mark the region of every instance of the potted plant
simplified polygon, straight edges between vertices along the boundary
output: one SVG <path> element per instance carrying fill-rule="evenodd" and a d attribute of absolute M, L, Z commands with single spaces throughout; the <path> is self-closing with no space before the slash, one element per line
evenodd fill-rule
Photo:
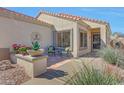
<path fill-rule="evenodd" d="M 28 54 L 27 51 L 28 50 L 32 48 L 26 46 L 26 45 L 17 44 L 13 44 L 12 46 L 15 54 L 19 54 L 26 55 Z"/>
<path fill-rule="evenodd" d="M 18 49 L 19 53 L 20 54 L 25 55 L 29 54 L 27 52 L 28 48 L 24 46 L 23 46 Z"/>
<path fill-rule="evenodd" d="M 32 50 L 27 50 L 28 54 L 32 56 L 33 57 L 40 56 L 44 53 L 44 49 L 40 49 L 40 45 L 38 41 L 34 41 L 36 42 L 32 42 Z"/>
<path fill-rule="evenodd" d="M 17 44 L 13 44 L 12 47 L 14 51 L 15 54 L 18 54 L 20 52 L 18 51 L 20 47 L 20 43 L 19 45 Z"/>

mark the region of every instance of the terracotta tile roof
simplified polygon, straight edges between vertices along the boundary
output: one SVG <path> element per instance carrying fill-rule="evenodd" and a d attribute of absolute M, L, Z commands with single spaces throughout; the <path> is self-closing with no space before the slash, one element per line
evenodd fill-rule
<path fill-rule="evenodd" d="M 59 16 L 62 17 L 69 19 L 75 20 L 76 21 L 81 20 L 81 17 L 79 16 L 75 16 L 67 14 L 61 13 L 59 13 Z"/>
<path fill-rule="evenodd" d="M 42 13 L 41 11 L 37 17 L 37 19 L 40 15 L 40 14 L 44 13 L 43 14 L 51 15 L 57 17 L 63 18 L 70 19 L 74 21 L 76 21 L 80 20 L 80 17 L 79 16 L 75 16 L 67 14 L 59 13 L 59 14 L 47 12 L 46 11 L 42 11 Z"/>
<path fill-rule="evenodd" d="M 76 16 L 68 14 L 62 13 L 60 13 L 56 14 L 44 11 L 40 12 L 40 13 L 37 17 L 41 14 L 43 13 L 46 14 L 58 17 L 69 19 L 75 21 L 77 21 L 82 20 L 83 22 L 83 20 L 92 22 L 102 24 L 109 24 L 107 22 L 100 20 L 88 18 L 80 16 Z"/>
<path fill-rule="evenodd" d="M 80 18 L 83 20 L 90 21 L 95 23 L 104 24 L 109 24 L 105 21 L 94 19 L 83 17 Z"/>
<path fill-rule="evenodd" d="M 12 18 L 17 20 L 24 21 L 30 23 L 41 25 L 49 26 L 53 26 L 53 25 L 43 21 L 39 20 L 36 18 L 29 16 L 19 13 L 18 13 L 14 11 L 13 11 L 3 8 L 0 7 L 0 16 L 6 16 L 4 17 Z"/>

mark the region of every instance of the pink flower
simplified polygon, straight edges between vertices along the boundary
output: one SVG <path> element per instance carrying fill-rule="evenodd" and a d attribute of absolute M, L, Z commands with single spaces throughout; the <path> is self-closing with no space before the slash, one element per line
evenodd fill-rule
<path fill-rule="evenodd" d="M 15 48 L 17 47 L 17 44 L 13 44 L 12 47 Z"/>

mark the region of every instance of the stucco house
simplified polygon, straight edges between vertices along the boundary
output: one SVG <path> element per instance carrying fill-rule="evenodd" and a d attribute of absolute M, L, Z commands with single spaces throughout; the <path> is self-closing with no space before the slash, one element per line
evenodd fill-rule
<path fill-rule="evenodd" d="M 68 14 L 65 14 L 61 13 L 57 14 L 45 12 L 40 12 L 38 16 L 35 18 L 22 14 L 12 11 L 8 10 L 4 8 L 0 8 L 0 48 L 11 48 L 11 45 L 15 43 L 21 43 L 27 45 L 31 45 L 31 40 L 33 32 L 34 33 L 39 33 L 40 37 L 40 43 L 42 48 L 45 48 L 51 45 L 53 45 L 57 47 L 64 47 L 62 48 L 70 47 L 72 54 L 75 57 L 77 57 L 90 52 L 93 51 L 95 51 L 104 47 L 109 46 L 111 31 L 109 24 L 106 22 L 101 21 L 72 15 Z"/>
<path fill-rule="evenodd" d="M 80 56 L 89 52 L 98 50 L 104 47 L 109 46 L 110 39 L 111 33 L 111 31 L 109 23 L 102 21 L 97 20 L 83 17 L 77 16 L 72 15 L 68 14 L 61 13 L 57 14 L 46 12 L 40 12 L 38 16 L 37 15 L 37 19 L 41 20 L 54 25 L 53 38 L 53 44 L 58 47 L 70 47 L 72 51 L 73 56 L 75 57 Z"/>

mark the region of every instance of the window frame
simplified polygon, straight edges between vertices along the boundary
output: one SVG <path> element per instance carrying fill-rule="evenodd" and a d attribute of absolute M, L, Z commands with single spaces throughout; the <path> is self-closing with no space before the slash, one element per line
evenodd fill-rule
<path fill-rule="evenodd" d="M 66 46 L 69 47 L 71 47 L 71 30 L 64 30 L 60 31 L 57 31 L 56 34 L 56 47 L 58 47 L 66 48 L 65 44 L 64 46 L 64 43 L 63 42 L 65 41 L 61 39 L 60 42 L 58 39 L 58 34 L 60 34 L 62 38 L 63 37 L 65 36 L 64 33 L 69 32 L 69 39 L 70 37 L 69 42 L 69 46 Z M 60 45 L 59 47 L 59 42 L 60 44 L 61 43 L 63 43 L 63 44 L 61 44 Z"/>
<path fill-rule="evenodd" d="M 88 48 L 88 35 L 87 31 L 80 31 L 80 35 L 79 33 L 80 39 L 80 44 L 79 42 L 80 46 L 80 49 L 84 49 Z M 82 33 L 82 38 L 81 36 Z M 82 42 L 82 43 L 81 44 L 81 42 Z"/>

